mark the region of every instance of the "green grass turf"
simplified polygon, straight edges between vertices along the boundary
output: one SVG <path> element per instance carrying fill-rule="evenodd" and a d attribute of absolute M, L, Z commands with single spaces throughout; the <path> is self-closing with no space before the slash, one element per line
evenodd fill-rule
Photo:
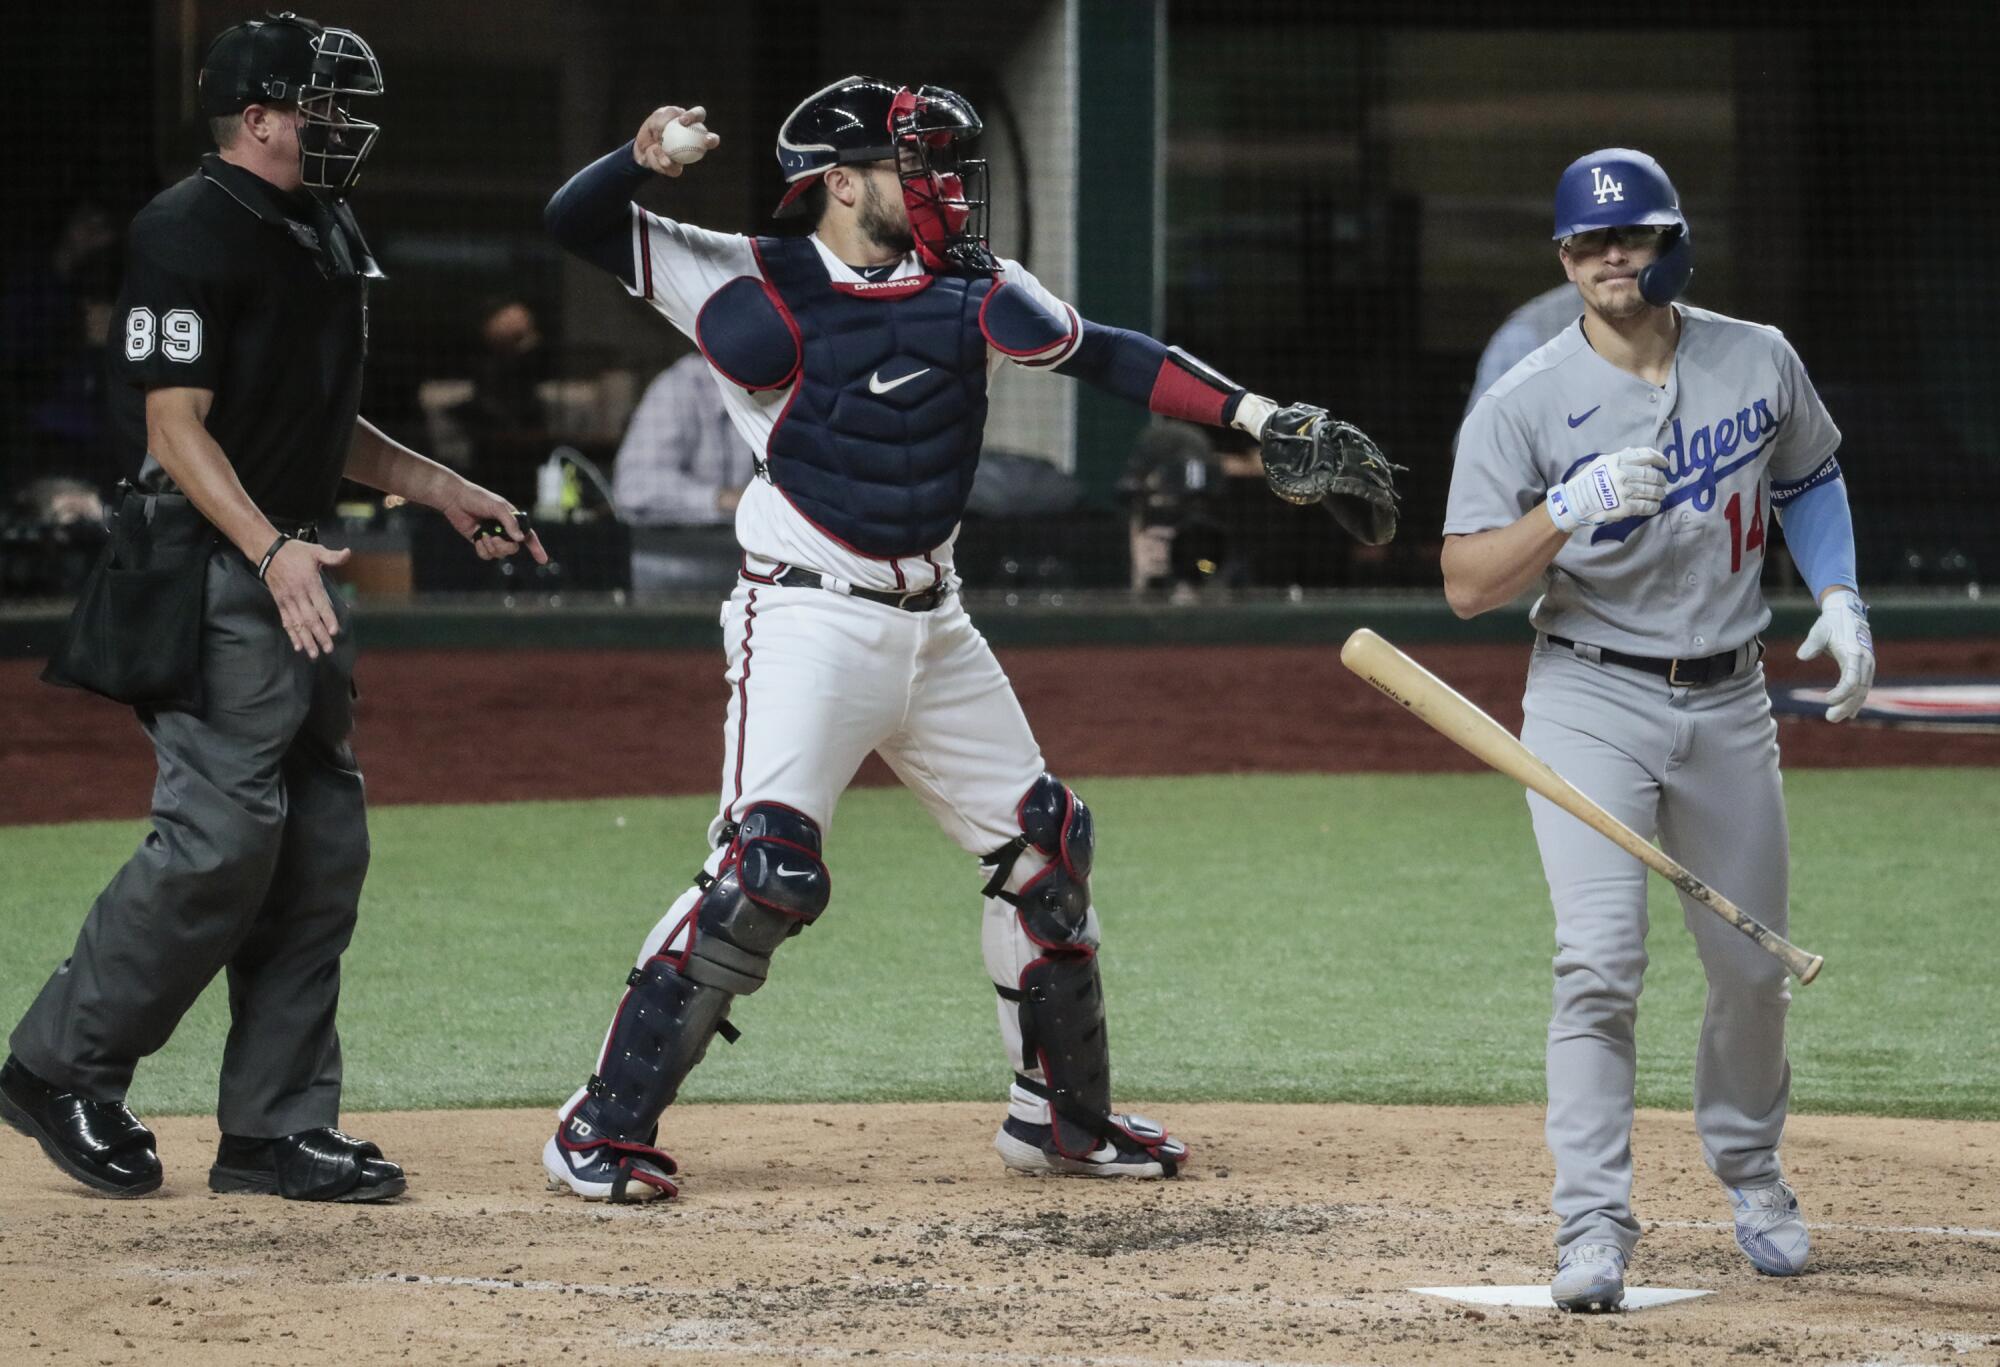
<path fill-rule="evenodd" d="M 1495 776 L 1244 776 L 1083 782 L 1101 834 L 1095 888 L 1107 935 L 1104 959 L 1119 1095 L 1160 1099 L 1479 1103 L 1539 1101 L 1552 936 L 1546 894 L 1519 787 Z M 342 1018 L 350 1109 L 556 1103 L 587 1072 L 639 941 L 697 865 L 707 799 L 631 800 L 377 810 L 372 816 L 376 855 L 346 973 Z M 2000 1118 L 2000 992 L 1993 980 L 1993 774 L 1968 769 L 1790 774 L 1795 939 L 1829 960 L 1819 983 L 1796 991 L 1790 1030 L 1799 1110 Z M 862 790 L 845 798 L 827 847 L 836 896 L 819 925 L 781 949 L 770 986 L 735 1007 L 742 1043 L 716 1044 L 683 1095 L 698 1100 L 994 1099 L 1007 1083 L 978 946 L 977 872 L 901 791 Z M 0 829 L 0 1023 L 14 1021 L 69 945 L 88 902 L 145 828 L 126 822 Z M 1642 1104 L 1686 1107 L 1703 989 L 1698 962 L 1668 889 L 1653 879 L 1651 965 L 1640 1017 L 1639 1093 Z M 131 1100 L 142 1114 L 209 1109 L 226 1006 L 218 985 L 201 1000 L 168 1048 L 142 1066 Z"/>

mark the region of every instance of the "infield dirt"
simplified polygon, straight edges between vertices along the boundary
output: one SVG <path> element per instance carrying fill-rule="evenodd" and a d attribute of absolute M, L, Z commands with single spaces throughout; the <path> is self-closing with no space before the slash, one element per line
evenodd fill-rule
<path fill-rule="evenodd" d="M 1009 1176 L 989 1147 L 997 1109 L 973 1105 L 688 1106 L 671 1112 L 667 1140 L 685 1167 L 682 1199 L 646 1207 L 604 1208 L 545 1191 L 537 1154 L 550 1120 L 547 1111 L 396 1113 L 348 1119 L 411 1169 L 411 1195 L 388 1206 L 313 1206 L 206 1192 L 213 1122 L 177 1117 L 158 1122 L 168 1182 L 152 1199 L 95 1200 L 55 1172 L 27 1139 L 0 1131 L 0 1362 L 126 1364 L 552 1363 L 922 1361 L 1002 1367 L 1041 1362 L 1090 1367 L 1161 1363 L 1744 1362 L 2000 1364 L 2000 1124 L 1800 1116 L 1791 1121 L 1784 1153 L 1815 1232 L 1812 1269 L 1796 1280 L 1756 1277 L 1732 1243 L 1723 1195 L 1703 1166 L 1688 1115 L 1643 1112 L 1636 1132 L 1637 1207 L 1646 1224 L 1631 1283 L 1709 1290 L 1701 1299 L 1612 1317 L 1465 1305 L 1413 1293 L 1411 1286 L 1544 1283 L 1551 1270 L 1550 1171 L 1537 1110 L 1208 1105 L 1155 1108 L 1195 1149 L 1181 1180 L 1138 1184 Z"/>

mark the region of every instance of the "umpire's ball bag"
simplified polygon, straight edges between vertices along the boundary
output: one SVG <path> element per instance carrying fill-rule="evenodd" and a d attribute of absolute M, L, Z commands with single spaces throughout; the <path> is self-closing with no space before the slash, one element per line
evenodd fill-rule
<path fill-rule="evenodd" d="M 147 494 L 121 484 L 121 498 L 113 514 L 107 544 L 82 589 L 61 640 L 41 677 L 45 682 L 84 689 L 121 703 L 161 711 L 201 712 L 203 700 L 200 658 L 207 564 L 217 537 L 212 527 L 183 496 Z"/>

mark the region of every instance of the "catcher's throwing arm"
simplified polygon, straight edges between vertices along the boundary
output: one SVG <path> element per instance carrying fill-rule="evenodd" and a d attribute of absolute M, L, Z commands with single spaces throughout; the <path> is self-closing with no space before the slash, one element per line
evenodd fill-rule
<path fill-rule="evenodd" d="M 1811 983 L 1824 965 L 1822 956 L 1807 953 L 1766 927 L 1586 796 L 1532 753 L 1514 735 L 1448 685 L 1370 629 L 1360 628 L 1349 637 L 1341 651 L 1342 664 L 1402 705 L 1428 725 L 1498 771 L 1524 784 L 1616 843 L 1784 963 L 1801 984 Z"/>

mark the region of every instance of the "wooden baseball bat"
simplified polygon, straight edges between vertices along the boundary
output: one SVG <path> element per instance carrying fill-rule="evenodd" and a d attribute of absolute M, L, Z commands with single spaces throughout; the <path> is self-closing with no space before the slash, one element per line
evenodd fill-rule
<path fill-rule="evenodd" d="M 1399 703 L 1425 723 L 1495 769 L 1551 801 L 1620 846 L 1784 963 L 1801 984 L 1811 983 L 1824 965 L 1822 956 L 1806 953 L 1750 916 L 1565 780 L 1490 716 L 1372 630 L 1361 627 L 1344 643 L 1340 658 L 1346 667 Z"/>

